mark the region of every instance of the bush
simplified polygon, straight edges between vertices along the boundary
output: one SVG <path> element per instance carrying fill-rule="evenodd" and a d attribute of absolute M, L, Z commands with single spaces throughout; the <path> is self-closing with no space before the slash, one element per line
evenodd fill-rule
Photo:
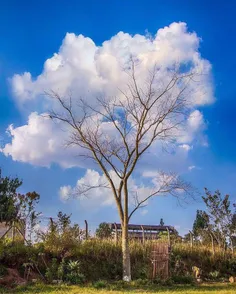
<path fill-rule="evenodd" d="M 172 276 L 171 279 L 172 280 L 174 284 L 192 284 L 190 285 L 194 284 L 194 280 L 193 276 L 188 275 L 184 276 L 178 275 L 180 276 L 176 275 L 178 276 Z"/>
<path fill-rule="evenodd" d="M 0 264 L 9 267 L 13 267 L 19 270 L 22 268 L 22 275 L 24 271 L 22 264 L 30 262 L 36 264 L 42 274 L 46 276 L 49 281 L 59 279 L 69 283 L 83 283 L 85 280 L 89 282 L 100 281 L 119 281 L 122 277 L 122 258 L 121 241 L 117 245 L 112 240 L 103 240 L 91 239 L 79 243 L 75 246 L 60 246 L 67 251 L 56 250 L 42 243 L 37 244 L 33 246 L 28 246 L 16 241 L 15 244 L 0 242 Z M 231 252 L 224 253 L 217 249 L 214 256 L 209 248 L 200 245 L 192 248 L 187 244 L 181 244 L 172 245 L 172 252 L 170 256 L 170 270 L 175 282 L 184 283 L 189 280 L 192 273 L 192 267 L 196 266 L 200 268 L 202 272 L 201 278 L 212 279 L 216 278 L 216 271 L 219 272 L 219 277 L 227 277 L 236 275 L 236 253 L 233 257 Z M 153 245 L 152 241 L 147 241 L 143 244 L 139 242 L 130 240 L 131 267 L 131 274 L 134 281 L 138 280 L 137 284 L 149 279 L 152 268 L 150 258 L 151 251 Z M 162 281 L 158 280 L 154 283 L 162 284 Z M 188 276 L 183 282 L 183 276 Z M 62 244 L 65 241 L 61 240 Z M 210 272 L 215 274 L 209 274 Z"/>
<path fill-rule="evenodd" d="M 66 277 L 66 281 L 71 284 L 74 285 L 79 285 L 84 284 L 85 280 L 85 279 L 84 275 L 80 273 L 71 272 L 67 274 Z"/>
<path fill-rule="evenodd" d="M 115 282 L 114 286 L 113 284 L 111 288 L 114 290 L 119 290 L 128 289 L 130 285 L 131 284 L 122 280 L 118 280 L 120 281 Z"/>
<path fill-rule="evenodd" d="M 106 281 L 100 280 L 98 281 L 93 284 L 93 285 L 95 289 L 99 289 L 106 288 L 108 285 Z"/>
<path fill-rule="evenodd" d="M 68 271 L 65 277 L 65 280 L 71 284 L 75 285 L 76 284 L 83 284 L 85 282 L 85 278 L 83 274 L 80 271 L 80 265 L 79 261 L 69 261 L 69 262 L 67 266 L 67 271 Z"/>
<path fill-rule="evenodd" d="M 57 273 L 58 279 L 64 281 L 66 276 L 66 269 L 67 265 L 66 264 L 65 259 L 62 259 L 62 260 L 59 266 L 58 267 Z"/>
<path fill-rule="evenodd" d="M 236 258 L 232 259 L 229 260 L 228 269 L 228 274 L 234 276 L 236 276 Z"/>
<path fill-rule="evenodd" d="M 209 277 L 210 279 L 216 281 L 214 280 L 218 280 L 220 276 L 220 272 L 218 271 L 214 271 L 209 273 Z"/>
<path fill-rule="evenodd" d="M 57 259 L 55 258 L 53 258 L 50 267 L 47 268 L 45 276 L 48 281 L 51 282 L 54 280 L 58 279 L 58 266 Z"/>
<path fill-rule="evenodd" d="M 132 283 L 133 286 L 138 287 L 142 286 L 146 286 L 150 285 L 150 280 L 148 279 L 143 279 L 139 278 L 141 279 L 134 280 Z"/>
<path fill-rule="evenodd" d="M 7 275 L 8 272 L 6 267 L 4 265 L 0 264 L 0 278 L 1 278 Z"/>
<path fill-rule="evenodd" d="M 1 242 L 0 245 L 0 262 L 5 265 L 10 267 L 14 267 L 18 268 L 19 267 L 24 263 L 28 262 L 30 260 L 36 261 L 38 257 L 38 252 L 39 252 L 36 247 L 32 246 L 28 246 L 23 243 L 24 242 L 7 243 Z"/>

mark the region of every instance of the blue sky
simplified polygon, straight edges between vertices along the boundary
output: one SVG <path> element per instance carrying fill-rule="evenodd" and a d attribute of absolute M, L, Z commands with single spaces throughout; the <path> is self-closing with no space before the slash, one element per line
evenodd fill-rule
<path fill-rule="evenodd" d="M 236 60 L 235 56 L 236 48 L 236 42 L 234 37 L 236 29 L 235 17 L 236 5 L 234 1 L 214 1 L 214 6 L 211 0 L 203 1 L 117 1 L 20 1 L 9 1 L 1 1 L 0 8 L 0 131 L 3 146 L 10 140 L 5 134 L 8 125 L 13 123 L 17 127 L 26 124 L 29 113 L 24 110 L 36 111 L 26 104 L 20 105 L 14 97 L 10 80 L 14 75 L 30 72 L 33 78 L 41 74 L 44 62 L 59 50 L 66 33 L 82 34 L 92 39 L 98 47 L 121 31 L 134 35 L 139 34 L 144 35 L 147 31 L 153 35 L 159 29 L 169 25 L 174 22 L 186 22 L 189 32 L 195 32 L 201 40 L 199 50 L 203 58 L 208 60 L 212 64 L 213 84 L 216 101 L 210 105 L 202 106 L 198 108 L 204 116 L 205 126 L 204 134 L 207 138 L 208 147 L 196 147 L 191 150 L 191 164 L 197 167 L 183 176 L 201 191 L 206 187 L 212 190 L 219 189 L 224 193 L 229 193 L 235 202 L 236 158 L 236 134 L 235 130 L 236 120 L 236 104 L 235 95 L 236 91 L 235 74 Z M 41 194 L 40 208 L 46 216 L 55 215 L 59 209 L 73 214 L 73 220 L 81 223 L 87 218 L 93 227 L 101 221 L 118 221 L 114 208 L 102 206 L 91 210 L 87 207 L 81 206 L 79 202 L 74 200 L 64 204 L 59 198 L 58 193 L 60 187 L 66 185 L 74 185 L 78 178 L 84 175 L 86 169 L 74 167 L 66 169 L 54 163 L 49 167 L 42 167 L 25 162 L 13 161 L 11 157 L 0 154 L 0 165 L 5 175 L 18 176 L 24 180 L 23 191 L 35 190 Z M 183 207 L 178 206 L 175 199 L 166 197 L 156 199 L 148 206 L 148 212 L 143 216 L 139 211 L 131 222 L 158 224 L 161 217 L 166 223 L 180 227 L 180 232 L 186 231 L 191 225 L 194 218 L 196 209 L 203 208 L 203 203 L 195 202 Z"/>

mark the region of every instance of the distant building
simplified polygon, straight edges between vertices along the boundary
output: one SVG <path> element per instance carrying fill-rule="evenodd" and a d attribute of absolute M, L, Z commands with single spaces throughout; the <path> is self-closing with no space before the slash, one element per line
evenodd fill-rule
<path fill-rule="evenodd" d="M 128 227 L 128 234 L 130 239 L 147 240 L 155 240 L 159 239 L 159 233 L 164 232 L 166 232 L 170 234 L 175 234 L 176 232 L 175 228 L 171 226 L 151 225 L 145 225 L 129 224 Z M 118 238 L 121 237 L 122 232 L 122 228 L 121 224 L 111 223 L 109 223 L 110 228 L 112 229 L 112 233 L 114 238 Z"/>
<path fill-rule="evenodd" d="M 0 238 L 4 235 L 9 228 L 5 223 L 6 222 L 0 222 Z"/>
<path fill-rule="evenodd" d="M 4 222 L 0 222 L 0 238 L 4 237 L 2 236 L 9 238 L 14 238 L 12 237 L 19 239 L 24 239 L 25 233 L 25 224 L 24 226 L 23 222 L 16 224 L 18 225 L 12 226 L 11 226 L 7 224 Z"/>

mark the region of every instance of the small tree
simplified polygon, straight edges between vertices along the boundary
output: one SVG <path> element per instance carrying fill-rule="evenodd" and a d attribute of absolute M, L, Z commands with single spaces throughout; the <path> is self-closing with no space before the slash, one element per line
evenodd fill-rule
<path fill-rule="evenodd" d="M 147 200 L 157 195 L 170 194 L 178 198 L 190 193 L 191 186 L 174 173 L 159 171 L 156 180 L 157 184 L 143 197 L 129 190 L 129 183 L 143 155 L 158 141 L 163 147 L 170 143 L 174 143 L 179 138 L 181 125 L 186 119 L 192 106 L 191 101 L 193 87 L 191 86 L 197 74 L 190 70 L 186 73 L 181 71 L 181 66 L 164 68 L 156 66 L 152 69 L 147 71 L 145 79 L 140 79 L 138 73 L 138 66 L 136 61 L 131 59 L 130 66 L 127 70 L 127 88 L 122 85 L 119 94 L 114 97 L 98 97 L 95 104 L 79 98 L 74 102 L 71 96 L 67 97 L 62 97 L 54 91 L 46 94 L 57 101 L 61 111 L 51 110 L 49 116 L 52 120 L 57 120 L 69 126 L 69 146 L 78 147 L 81 156 L 95 161 L 106 179 L 104 185 L 85 187 L 76 192 L 86 194 L 90 189 L 103 187 L 111 189 L 111 196 L 115 200 L 122 227 L 123 276 L 123 280 L 130 281 L 131 277 L 130 255 L 129 250 L 128 227 L 129 221 L 135 212 L 146 204 Z"/>
<path fill-rule="evenodd" d="M 215 193 L 211 193 L 208 189 L 205 188 L 205 193 L 206 195 L 202 197 L 205 204 L 206 204 L 208 211 L 210 220 L 211 220 L 212 233 L 219 244 L 223 247 L 224 249 L 228 238 L 230 241 L 232 250 L 234 250 L 233 245 L 233 240 L 236 233 L 236 223 L 235 218 L 236 220 L 235 212 L 232 212 L 232 208 L 231 203 L 229 199 L 229 195 L 222 196 L 219 190 L 215 191 Z"/>
<path fill-rule="evenodd" d="M 164 226 L 164 221 L 162 217 L 160 220 L 160 226 Z"/>
<path fill-rule="evenodd" d="M 12 179 L 8 177 L 4 177 L 4 179 L 1 175 L 1 168 L 0 171 L 0 222 L 5 222 L 8 224 L 12 224 L 13 221 L 17 219 L 19 212 L 19 204 L 16 203 L 18 198 L 17 195 L 18 195 L 17 190 L 22 184 L 22 182 L 18 178 Z"/>
<path fill-rule="evenodd" d="M 201 210 L 197 210 L 196 217 L 196 218 L 193 224 L 193 228 L 192 230 L 194 238 L 201 241 L 203 243 L 209 243 L 211 239 L 210 237 L 211 231 L 210 221 L 209 216 L 206 212 Z"/>
<path fill-rule="evenodd" d="M 104 222 L 102 223 L 100 223 L 99 226 L 96 231 L 96 236 L 101 239 L 105 239 L 113 237 L 112 236 L 112 230 L 108 223 Z"/>
<path fill-rule="evenodd" d="M 69 226 L 70 228 L 71 220 L 71 215 L 67 215 L 65 212 L 64 214 L 60 211 L 59 210 L 57 217 L 58 217 L 58 221 L 57 223 L 59 231 L 62 233 L 67 230 Z"/>
<path fill-rule="evenodd" d="M 38 222 L 38 218 L 39 214 L 36 210 L 36 205 L 39 203 L 40 195 L 35 192 L 30 192 L 23 194 L 17 192 L 18 188 L 22 185 L 22 181 L 17 178 L 12 179 L 8 177 L 2 178 L 0 172 L 0 222 L 4 222 L 10 225 L 16 224 L 20 222 L 23 223 L 28 234 L 29 239 L 31 241 L 34 228 Z"/>
<path fill-rule="evenodd" d="M 47 249 L 55 254 L 60 255 L 61 258 L 65 258 L 66 254 L 71 253 L 70 250 L 78 247 L 78 246 L 85 237 L 85 231 L 80 228 L 78 224 L 71 224 L 71 215 L 68 215 L 59 211 L 56 219 L 51 218 L 48 225 L 48 229 L 45 231 L 39 230 L 37 234 L 38 240 L 43 242 L 46 249 Z"/>

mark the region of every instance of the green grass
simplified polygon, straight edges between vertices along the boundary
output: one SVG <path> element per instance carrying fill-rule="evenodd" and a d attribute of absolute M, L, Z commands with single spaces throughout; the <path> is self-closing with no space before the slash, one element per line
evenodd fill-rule
<path fill-rule="evenodd" d="M 198 286 L 188 286 L 184 285 L 169 287 L 157 286 L 141 287 L 137 288 L 137 287 L 128 286 L 120 290 L 115 288 L 111 289 L 105 289 L 97 290 L 91 287 L 68 286 L 38 285 L 27 286 L 23 287 L 19 287 L 13 290 L 0 289 L 0 293 L 13 294 L 17 293 L 20 294 L 24 293 L 33 294 L 33 293 L 48 294 L 48 293 L 53 294 L 57 293 L 60 294 L 95 294 L 105 294 L 109 293 L 114 294 L 128 293 L 132 294 L 140 293 L 138 294 L 149 293 L 156 293 L 160 294 L 164 293 L 173 294 L 183 293 L 206 294 L 236 294 L 236 284 L 214 284 L 205 284 Z"/>

